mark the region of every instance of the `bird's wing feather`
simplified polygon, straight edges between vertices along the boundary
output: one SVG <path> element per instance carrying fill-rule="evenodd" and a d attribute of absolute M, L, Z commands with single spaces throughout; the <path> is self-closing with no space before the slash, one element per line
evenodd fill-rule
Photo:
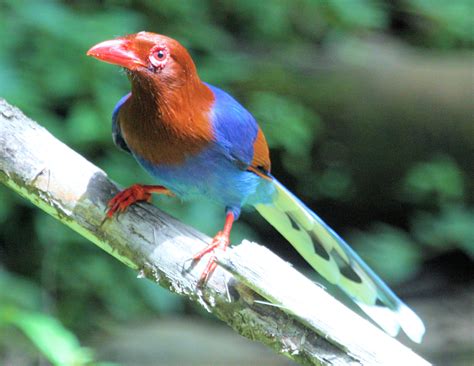
<path fill-rule="evenodd" d="M 130 97 L 132 93 L 128 93 L 121 98 L 118 102 L 114 108 L 112 116 L 112 132 L 113 140 L 116 146 L 125 151 L 131 154 L 131 152 L 124 139 L 121 133 L 120 126 L 118 121 L 120 109 L 123 105 Z"/>
<path fill-rule="evenodd" d="M 254 144 L 256 140 L 258 132 L 258 126 L 253 116 L 231 96 L 222 90 L 209 84 L 205 84 L 213 91 L 215 97 L 215 101 L 211 111 L 211 119 L 215 136 L 215 142 L 227 158 L 235 163 L 240 169 L 244 170 L 248 168 L 252 163 L 254 155 Z"/>
<path fill-rule="evenodd" d="M 259 127 L 257 136 L 254 145 L 254 153 L 253 160 L 251 164 L 251 170 L 257 170 L 260 176 L 262 173 L 266 178 L 270 172 L 271 168 L 269 149 L 264 135 L 261 129 Z"/>

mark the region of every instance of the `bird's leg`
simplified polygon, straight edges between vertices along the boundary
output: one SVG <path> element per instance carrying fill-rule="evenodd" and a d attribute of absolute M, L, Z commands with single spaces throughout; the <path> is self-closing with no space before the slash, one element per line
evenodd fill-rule
<path fill-rule="evenodd" d="M 232 212 L 228 212 L 226 216 L 225 224 L 223 230 L 218 232 L 211 242 L 211 244 L 193 256 L 193 261 L 197 261 L 201 259 L 206 254 L 213 251 L 218 248 L 224 250 L 229 246 L 230 242 L 230 234 L 234 220 L 235 220 L 234 214 Z M 199 285 L 205 284 L 214 271 L 217 266 L 216 258 L 213 253 L 201 275 L 199 282 Z"/>
<path fill-rule="evenodd" d="M 147 201 L 151 203 L 152 193 L 164 194 L 170 196 L 174 196 L 174 194 L 166 188 L 162 186 L 158 185 L 146 185 L 134 184 L 115 195 L 108 203 L 107 217 L 110 218 L 117 212 L 123 212 L 131 205 L 136 202 L 141 201 Z"/>

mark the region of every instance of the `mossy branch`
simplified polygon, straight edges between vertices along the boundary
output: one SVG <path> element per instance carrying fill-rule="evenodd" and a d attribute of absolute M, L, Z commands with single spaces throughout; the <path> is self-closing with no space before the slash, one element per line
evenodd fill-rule
<path fill-rule="evenodd" d="M 169 290 L 183 295 L 196 302 L 225 322 L 243 336 L 263 343 L 303 365 L 430 365 L 426 361 L 347 308 L 267 249 L 255 243 L 246 242 L 219 255 L 220 265 L 204 289 L 198 289 L 197 285 L 205 260 L 191 268 L 189 258 L 209 243 L 208 237 L 174 219 L 150 204 L 135 204 L 118 219 L 103 221 L 107 201 L 119 190 L 103 171 L 69 148 L 17 109 L 0 99 L 0 180 L 7 186 L 130 267 Z"/>

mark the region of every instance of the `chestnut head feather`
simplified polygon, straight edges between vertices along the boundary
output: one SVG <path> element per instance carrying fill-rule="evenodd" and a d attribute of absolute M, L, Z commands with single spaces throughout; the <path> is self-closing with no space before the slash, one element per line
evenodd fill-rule
<path fill-rule="evenodd" d="M 102 42 L 92 47 L 86 54 L 103 61 L 124 67 L 130 75 L 132 80 L 135 76 L 152 80 L 158 85 L 162 83 L 166 84 L 168 88 L 178 87 L 188 82 L 199 82 L 195 65 L 187 50 L 177 41 L 166 36 L 150 32 L 144 31 L 137 33 Z"/>
<path fill-rule="evenodd" d="M 199 152 L 214 139 L 209 113 L 214 102 L 214 94 L 199 78 L 193 61 L 187 50 L 177 41 L 166 36 L 148 32 L 137 33 L 102 42 L 92 47 L 86 54 L 105 62 L 124 67 L 130 79 L 132 92 L 130 97 L 121 107 L 117 117 L 117 122 L 129 148 L 137 154 L 153 164 L 176 164 L 184 161 L 186 157 Z"/>

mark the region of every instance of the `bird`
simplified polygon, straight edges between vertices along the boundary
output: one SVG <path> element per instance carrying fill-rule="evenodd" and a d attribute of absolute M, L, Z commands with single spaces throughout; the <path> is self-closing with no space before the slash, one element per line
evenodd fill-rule
<path fill-rule="evenodd" d="M 87 55 L 125 69 L 132 90 L 118 101 L 112 113 L 112 136 L 116 146 L 132 155 L 136 160 L 155 180 L 157 185 L 135 184 L 114 196 L 108 205 L 107 218 L 124 211 L 136 201 L 150 201 L 153 193 L 174 196 L 184 200 L 201 197 L 217 203 L 225 210 L 224 228 L 217 233 L 208 246 L 194 256 L 192 260 L 200 260 L 206 253 L 211 256 L 201 277 L 204 283 L 217 266 L 214 253 L 217 249 L 225 250 L 229 245 L 232 225 L 239 217 L 244 206 L 253 206 L 297 251 L 321 276 L 331 283 L 338 286 L 377 324 L 391 336 L 397 336 L 401 328 L 412 341 L 420 343 L 425 332 L 423 321 L 384 283 L 337 233 L 272 175 L 269 149 L 263 132 L 253 115 L 227 92 L 200 79 L 194 62 L 188 50 L 175 39 L 157 33 L 142 31 L 98 43 L 89 49 Z"/>

